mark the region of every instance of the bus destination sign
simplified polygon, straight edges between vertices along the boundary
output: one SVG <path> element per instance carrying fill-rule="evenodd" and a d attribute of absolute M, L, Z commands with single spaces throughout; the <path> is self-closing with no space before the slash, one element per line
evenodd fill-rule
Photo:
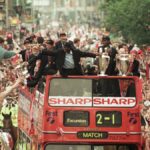
<path fill-rule="evenodd" d="M 64 126 L 73 127 L 85 127 L 89 126 L 89 112 L 87 111 L 65 111 L 64 114 Z"/>
<path fill-rule="evenodd" d="M 108 138 L 108 132 L 104 132 L 94 131 L 81 131 L 77 133 L 77 137 L 81 139 L 104 139 Z"/>

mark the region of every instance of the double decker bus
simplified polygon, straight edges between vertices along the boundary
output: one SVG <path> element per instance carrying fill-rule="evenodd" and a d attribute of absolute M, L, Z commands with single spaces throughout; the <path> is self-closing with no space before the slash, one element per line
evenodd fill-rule
<path fill-rule="evenodd" d="M 35 89 L 24 87 L 20 88 L 19 103 L 18 125 L 19 129 L 18 148 L 20 150 L 142 150 L 141 122 L 140 109 L 139 103 L 142 98 L 142 89 L 141 80 L 137 77 L 123 76 L 70 76 L 66 78 L 63 78 L 59 76 L 52 76 L 48 75 L 45 79 L 41 79 Z"/>

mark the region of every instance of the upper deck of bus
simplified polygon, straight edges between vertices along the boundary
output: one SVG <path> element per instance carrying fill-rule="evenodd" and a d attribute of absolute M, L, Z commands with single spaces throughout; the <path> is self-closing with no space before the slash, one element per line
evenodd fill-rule
<path fill-rule="evenodd" d="M 74 142 L 91 143 L 121 143 L 139 143 L 141 140 L 141 133 L 140 110 L 139 103 L 142 99 L 141 88 L 141 82 L 138 77 L 122 76 L 70 76 L 66 78 L 63 78 L 59 76 L 47 76 L 46 79 L 40 81 L 36 88 L 32 89 L 26 88 L 20 88 L 19 111 L 19 128 L 23 129 L 28 135 L 29 128 L 31 127 L 30 120 L 32 117 L 34 121 L 34 129 L 39 141 L 46 142 L 50 142 L 55 143 L 56 141 L 64 143 L 67 142 L 76 143 Z M 122 95 L 121 92 L 126 86 L 126 95 Z"/>

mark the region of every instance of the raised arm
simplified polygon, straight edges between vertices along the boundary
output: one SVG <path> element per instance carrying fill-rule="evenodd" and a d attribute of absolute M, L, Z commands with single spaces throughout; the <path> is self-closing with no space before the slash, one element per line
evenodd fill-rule
<path fill-rule="evenodd" d="M 0 60 L 5 59 L 11 58 L 12 56 L 16 55 L 16 53 L 12 51 L 8 51 L 1 47 L 0 48 Z"/>
<path fill-rule="evenodd" d="M 18 78 L 14 84 L 12 86 L 8 86 L 5 91 L 0 93 L 0 105 L 2 103 L 4 98 L 10 94 L 13 90 L 13 89 L 17 88 L 22 81 L 23 79 L 22 78 Z"/>
<path fill-rule="evenodd" d="M 98 56 L 100 55 L 97 53 L 85 52 L 78 50 L 76 50 L 75 49 L 76 53 L 77 51 L 81 58 L 82 57 L 91 57 L 96 58 L 94 57 Z"/>
<path fill-rule="evenodd" d="M 41 54 L 44 55 L 52 56 L 56 56 L 57 52 L 58 51 L 43 49 L 45 50 L 42 50 Z"/>

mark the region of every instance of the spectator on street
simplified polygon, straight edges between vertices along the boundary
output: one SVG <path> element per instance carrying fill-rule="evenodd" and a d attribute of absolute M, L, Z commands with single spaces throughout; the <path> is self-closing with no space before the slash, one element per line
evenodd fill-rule
<path fill-rule="evenodd" d="M 9 51 L 3 48 L 4 40 L 1 36 L 0 39 L 0 61 L 3 59 L 7 59 L 12 57 L 12 56 L 16 55 L 16 53 L 12 51 Z"/>

